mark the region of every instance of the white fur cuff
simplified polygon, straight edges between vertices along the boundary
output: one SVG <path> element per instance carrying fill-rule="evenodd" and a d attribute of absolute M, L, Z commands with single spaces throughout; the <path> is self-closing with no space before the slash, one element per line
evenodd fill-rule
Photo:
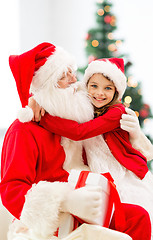
<path fill-rule="evenodd" d="M 44 240 L 45 239 L 50 239 L 54 234 L 59 226 L 59 219 L 61 202 L 64 200 L 70 190 L 70 189 L 67 183 L 57 182 L 52 183 L 43 181 L 42 181 L 37 184 L 33 185 L 31 189 L 27 192 L 25 203 L 20 218 L 23 223 L 24 224 L 39 238 Z"/>

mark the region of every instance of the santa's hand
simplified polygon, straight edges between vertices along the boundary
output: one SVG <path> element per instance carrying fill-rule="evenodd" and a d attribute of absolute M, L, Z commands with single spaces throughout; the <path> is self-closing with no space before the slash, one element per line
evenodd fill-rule
<path fill-rule="evenodd" d="M 123 114 L 121 119 L 120 121 L 120 125 L 122 129 L 128 132 L 129 132 L 130 136 L 130 138 L 136 139 L 137 137 L 138 139 L 141 133 L 140 124 L 139 126 L 139 121 L 134 111 L 128 108 L 124 109 L 126 110 L 127 114 Z"/>
<path fill-rule="evenodd" d="M 41 120 L 41 116 L 44 116 L 45 112 L 45 110 L 37 103 L 33 97 L 30 97 L 28 102 L 28 106 L 32 109 L 34 116 L 32 120 L 38 122 Z"/>
<path fill-rule="evenodd" d="M 102 188 L 98 186 L 94 186 L 90 187 L 84 187 L 74 190 L 70 193 L 62 204 L 61 209 L 64 212 L 68 212 L 80 218 L 89 221 L 93 221 L 91 220 L 95 219 L 101 215 L 101 211 L 102 197 Z"/>

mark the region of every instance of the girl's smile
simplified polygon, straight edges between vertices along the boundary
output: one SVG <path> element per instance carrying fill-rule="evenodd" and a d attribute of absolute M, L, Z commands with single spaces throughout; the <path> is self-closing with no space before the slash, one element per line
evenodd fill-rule
<path fill-rule="evenodd" d="M 88 91 L 91 98 L 92 102 L 95 107 L 100 108 L 111 102 L 114 96 L 116 88 L 113 82 L 109 80 L 100 73 L 97 73 L 93 75 L 92 76 L 89 80 L 88 85 Z"/>

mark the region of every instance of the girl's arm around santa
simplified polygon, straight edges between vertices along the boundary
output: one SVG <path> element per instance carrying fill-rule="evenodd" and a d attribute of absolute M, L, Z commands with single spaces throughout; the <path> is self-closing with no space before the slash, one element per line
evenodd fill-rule
<path fill-rule="evenodd" d="M 121 128 L 129 133 L 130 141 L 133 147 L 138 150 L 150 161 L 153 157 L 153 146 L 151 143 L 142 132 L 139 126 L 138 120 L 135 114 L 132 110 L 126 108 L 126 110 L 122 104 L 120 104 L 116 107 L 109 108 L 109 111 L 102 116 L 84 123 L 80 124 L 74 121 L 67 119 L 63 119 L 59 117 L 52 116 L 47 113 L 41 118 L 40 125 L 52 132 L 58 134 L 76 141 L 82 140 L 96 136 L 112 130 L 116 128 L 120 127 L 120 122 L 121 120 Z M 133 137 L 133 132 L 135 133 L 135 137 Z"/>

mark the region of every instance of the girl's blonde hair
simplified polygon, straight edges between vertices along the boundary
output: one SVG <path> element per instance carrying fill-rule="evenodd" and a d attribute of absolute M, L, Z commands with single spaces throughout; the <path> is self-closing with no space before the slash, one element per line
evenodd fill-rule
<path fill-rule="evenodd" d="M 115 87 L 115 91 L 114 96 L 111 102 L 107 104 L 106 105 L 101 107 L 102 108 L 98 108 L 94 106 L 94 116 L 95 118 L 102 115 L 107 112 L 107 111 L 109 107 L 119 103 L 121 103 L 118 99 L 119 94 L 117 90 L 116 89 Z M 112 81 L 111 79 L 105 76 L 104 77 L 106 78 L 110 81 Z M 90 78 L 89 79 L 87 82 L 87 87 L 90 79 Z"/>

